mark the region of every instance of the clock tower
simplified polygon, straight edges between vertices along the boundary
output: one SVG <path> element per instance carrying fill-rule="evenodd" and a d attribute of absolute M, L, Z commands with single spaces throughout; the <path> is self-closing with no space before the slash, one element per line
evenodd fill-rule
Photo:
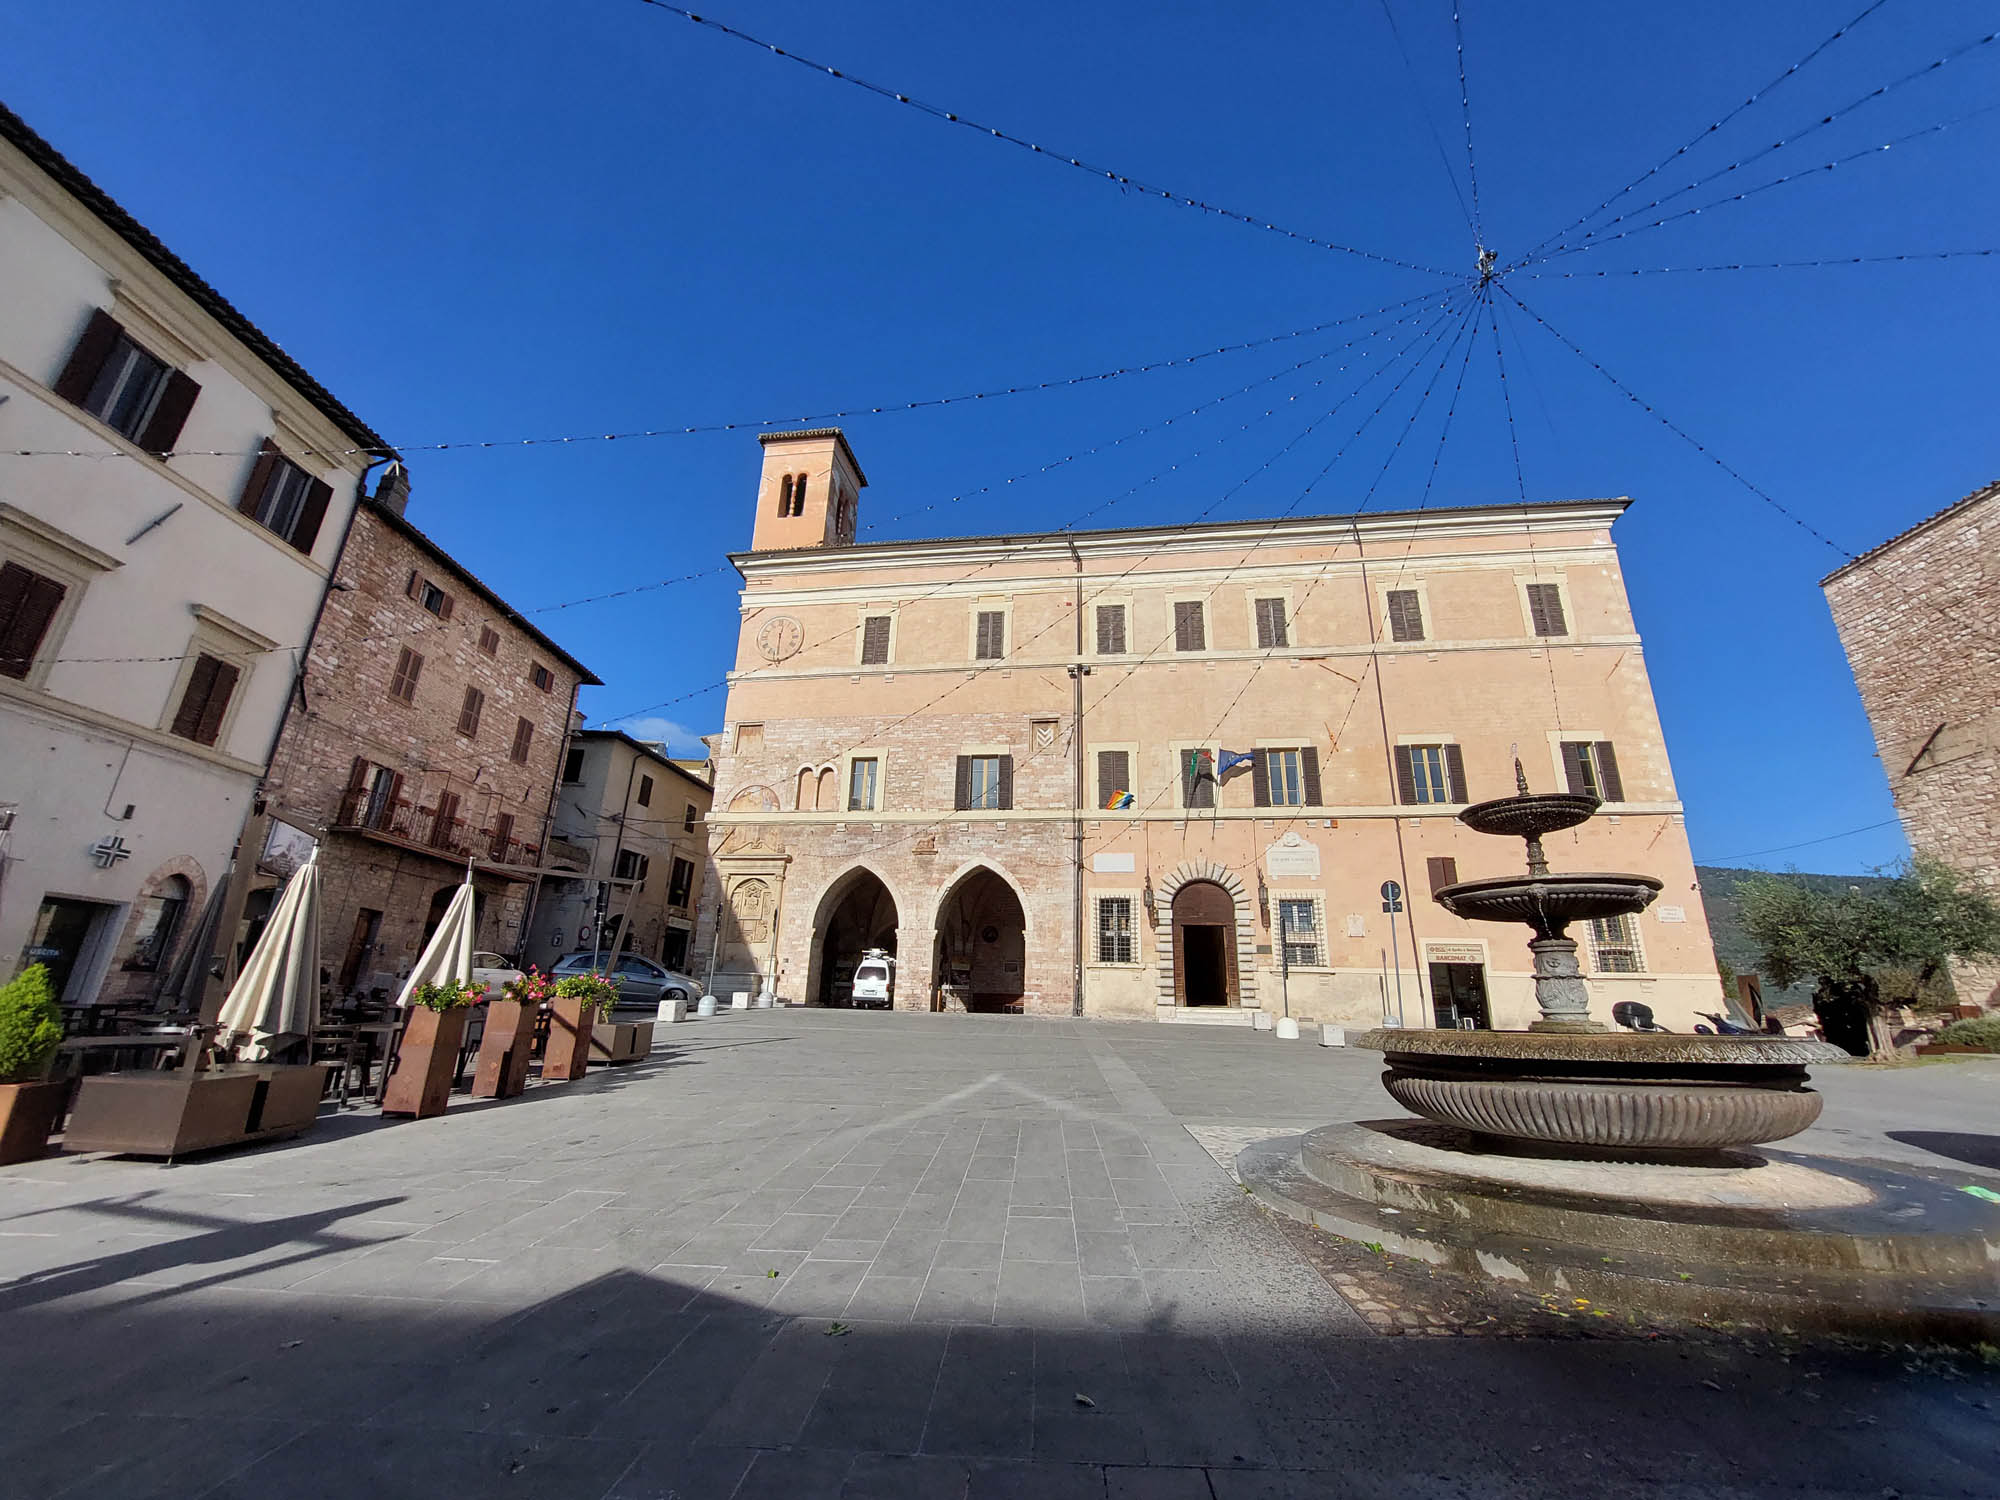
<path fill-rule="evenodd" d="M 762 433 L 763 456 L 751 550 L 772 551 L 850 545 L 856 538 L 859 491 L 868 484 L 839 428 Z"/>

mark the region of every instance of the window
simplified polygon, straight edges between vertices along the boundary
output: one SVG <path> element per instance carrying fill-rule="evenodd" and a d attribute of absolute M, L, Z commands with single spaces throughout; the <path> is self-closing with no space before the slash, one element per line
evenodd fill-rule
<path fill-rule="evenodd" d="M 1097 651 L 1101 655 L 1116 655 L 1125 654 L 1127 650 L 1126 609 L 1125 605 L 1104 605 L 1097 607 L 1096 614 Z"/>
<path fill-rule="evenodd" d="M 1608 741 L 1585 742 L 1562 742 L 1559 746 L 1569 792 L 1597 797 L 1606 802 L 1624 801 L 1622 784 L 1612 743 Z"/>
<path fill-rule="evenodd" d="M 668 906 L 686 908 L 690 905 L 695 868 L 691 861 L 675 857 L 671 866 Z"/>
<path fill-rule="evenodd" d="M 1256 806 L 1322 806 L 1319 759 L 1316 747 L 1306 746 L 1295 749 L 1273 749 L 1252 751 L 1253 801 Z"/>
<path fill-rule="evenodd" d="M 803 514 L 807 490 L 808 476 L 804 474 L 784 476 L 781 482 L 779 517 L 799 516 Z"/>
<path fill-rule="evenodd" d="M 389 690 L 390 696 L 407 704 L 413 704 L 424 658 L 418 653 L 406 647 L 401 649 Z"/>
<path fill-rule="evenodd" d="M 583 747 L 572 747 L 567 753 L 562 778 L 563 784 L 570 785 L 580 784 L 583 779 L 585 753 Z"/>
<path fill-rule="evenodd" d="M 453 849 L 457 847 L 456 832 L 460 799 L 459 795 L 449 792 L 440 792 L 429 842 L 432 847 L 440 849 Z"/>
<path fill-rule="evenodd" d="M 889 662 L 891 617 L 886 615 L 867 616 L 863 623 L 861 654 L 861 665 L 881 665 Z"/>
<path fill-rule="evenodd" d="M 1259 598 L 1255 600 L 1255 614 L 1258 648 L 1263 649 L 1283 648 L 1289 646 L 1286 599 L 1280 598 Z"/>
<path fill-rule="evenodd" d="M 1212 809 L 1216 806 L 1215 797 L 1217 783 L 1213 750 L 1205 748 L 1193 748 L 1180 751 L 1180 772 L 1183 795 L 1183 807 Z"/>
<path fill-rule="evenodd" d="M 79 406 L 125 437 L 156 454 L 171 452 L 201 387 L 139 346 L 108 313 L 96 309 L 69 361 L 53 388 L 58 396 Z"/>
<path fill-rule="evenodd" d="M 1318 903 L 1314 898 L 1282 899 L 1278 901 L 1283 961 L 1287 967 L 1322 967 L 1324 962 L 1321 943 Z"/>
<path fill-rule="evenodd" d="M 1594 970 L 1603 973 L 1642 973 L 1644 969 L 1635 920 L 1629 913 L 1615 916 L 1591 919 L 1589 925 Z"/>
<path fill-rule="evenodd" d="M 1006 617 L 1004 611 L 982 611 L 977 614 L 976 627 L 975 658 L 983 660 L 997 660 L 1005 656 L 1005 631 Z"/>
<path fill-rule="evenodd" d="M 651 775 L 641 775 L 636 800 L 638 805 L 644 807 L 650 806 L 655 783 Z"/>
<path fill-rule="evenodd" d="M 237 509 L 301 552 L 311 554 L 332 496 L 331 486 L 315 478 L 284 457 L 267 439 L 251 470 Z"/>
<path fill-rule="evenodd" d="M 1387 596 L 1388 617 L 1392 639 L 1396 641 L 1420 641 L 1425 638 L 1421 599 L 1417 590 L 1390 590 Z"/>
<path fill-rule="evenodd" d="M 618 880 L 644 882 L 649 872 L 649 858 L 634 850 L 627 849 L 618 851 L 614 867 L 614 877 Z"/>
<path fill-rule="evenodd" d="M 465 696 L 457 727 L 457 733 L 469 737 L 477 736 L 484 700 L 483 691 L 469 686 L 465 691 Z"/>
<path fill-rule="evenodd" d="M 958 756 L 955 805 L 958 810 L 1010 810 L 1012 806 L 1013 784 L 1013 757 L 1006 755 Z"/>
<path fill-rule="evenodd" d="M 510 863 L 510 846 L 513 840 L 514 816 L 511 812 L 497 815 L 492 833 L 490 856 L 495 862 Z"/>
<path fill-rule="evenodd" d="M 238 667 L 206 653 L 197 656 L 171 726 L 174 735 L 208 746 L 216 743 L 226 711 L 240 676 Z"/>
<path fill-rule="evenodd" d="M 1175 649 L 1183 653 L 1205 650 L 1205 626 L 1202 601 L 1179 601 L 1174 604 Z"/>
<path fill-rule="evenodd" d="M 1130 807 L 1134 799 L 1131 783 L 1129 751 L 1098 751 L 1097 761 L 1098 773 L 1097 806 L 1106 810 L 1117 810 Z"/>
<path fill-rule="evenodd" d="M 128 971 L 156 972 L 163 966 L 173 942 L 191 888 L 184 877 L 174 876 L 169 878 L 162 893 L 148 898 L 142 903 L 140 919 L 132 951 L 122 967 Z"/>
<path fill-rule="evenodd" d="M 1533 583 L 1525 586 L 1534 634 L 1541 637 L 1562 636 L 1568 633 L 1560 586 L 1552 583 Z"/>
<path fill-rule="evenodd" d="M 682 831 L 691 833 L 695 830 L 700 816 L 698 806 L 692 803 L 686 804 Z"/>
<path fill-rule="evenodd" d="M 510 751 L 510 759 L 517 764 L 527 764 L 533 737 L 533 724 L 528 718 L 519 718 Z"/>
<path fill-rule="evenodd" d="M 402 777 L 387 767 L 372 767 L 365 759 L 358 757 L 354 761 L 351 782 L 354 798 L 349 818 L 357 826 L 379 831 L 389 830 L 401 789 Z"/>
<path fill-rule="evenodd" d="M 500 639 L 498 632 L 490 626 L 482 626 L 478 642 L 479 649 L 485 654 L 492 656 L 497 656 Z"/>
<path fill-rule="evenodd" d="M 879 760 L 872 758 L 855 758 L 850 764 L 850 783 L 847 807 L 849 811 L 870 811 L 876 808 L 877 787 Z"/>
<path fill-rule="evenodd" d="M 1426 862 L 1430 890 L 1433 896 L 1442 888 L 1458 881 L 1456 861 L 1454 857 L 1429 857 Z"/>
<path fill-rule="evenodd" d="M 1097 962 L 1111 964 L 1130 964 L 1137 961 L 1133 914 L 1133 900 L 1129 897 L 1101 897 L 1098 901 Z"/>
<path fill-rule="evenodd" d="M 10 561 L 0 567 L 0 674 L 20 681 L 27 678 L 36 655 L 67 593 L 64 584 Z"/>
<path fill-rule="evenodd" d="M 544 692 L 552 692 L 556 681 L 553 672 L 545 666 L 539 663 L 531 665 L 530 678 L 534 686 Z"/>
<path fill-rule="evenodd" d="M 1461 749 L 1456 743 L 1419 745 L 1399 745 L 1394 748 L 1398 801 L 1406 805 L 1464 803 L 1467 799 Z"/>

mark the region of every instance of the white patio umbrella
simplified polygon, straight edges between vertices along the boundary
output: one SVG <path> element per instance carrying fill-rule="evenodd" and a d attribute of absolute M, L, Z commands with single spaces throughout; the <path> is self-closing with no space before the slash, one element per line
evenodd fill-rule
<path fill-rule="evenodd" d="M 454 894 L 438 927 L 415 965 L 398 998 L 398 1007 L 408 1008 L 414 989 L 426 984 L 469 983 L 472 977 L 474 933 L 476 922 L 475 894 L 469 864 L 466 881 Z"/>
<path fill-rule="evenodd" d="M 320 976 L 320 880 L 316 851 L 291 877 L 252 953 L 222 1007 L 218 1020 L 220 1032 L 248 1035 L 255 1060 L 266 1060 L 284 1047 L 311 1034 L 317 1023 Z"/>

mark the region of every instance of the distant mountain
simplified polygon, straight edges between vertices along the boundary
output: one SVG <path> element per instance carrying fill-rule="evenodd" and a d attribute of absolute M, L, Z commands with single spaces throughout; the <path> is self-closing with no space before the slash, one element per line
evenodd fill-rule
<path fill-rule="evenodd" d="M 1696 874 L 1707 912 L 1716 954 L 1737 973 L 1760 972 L 1761 949 L 1742 927 L 1739 887 L 1749 879 L 1766 876 L 1818 890 L 1831 891 L 1885 883 L 1885 877 L 1771 872 L 1736 868 L 1696 866 Z M 1780 991 L 1765 979 L 1761 988 L 1767 1008 L 1811 1003 L 1813 986 L 1805 982 Z"/>

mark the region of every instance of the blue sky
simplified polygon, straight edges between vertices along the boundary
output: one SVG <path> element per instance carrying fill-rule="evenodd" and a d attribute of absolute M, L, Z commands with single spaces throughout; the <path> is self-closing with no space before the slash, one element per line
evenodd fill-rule
<path fill-rule="evenodd" d="M 758 448 L 750 432 L 424 454 L 421 443 L 747 423 L 1022 384 L 1171 358 L 1354 315 L 1443 285 L 1439 278 L 1330 251 L 1144 196 L 916 113 L 633 0 L 284 6 L 5 3 L 0 94 L 385 435 L 409 448 L 414 519 L 525 610 L 698 572 L 703 578 L 537 617 L 606 680 L 585 708 L 681 739 L 719 726 L 722 675 L 735 637 L 734 579 L 721 554 L 747 544 Z M 1999 109 L 1804 178 L 1514 274 L 1507 287 L 1661 412 L 1841 547 L 1859 551 L 1999 475 L 1990 350 L 2000 346 L 2000 259 L 1527 280 L 1527 275 L 1890 254 L 1998 246 Z M 729 0 L 719 19 L 973 119 L 1314 236 L 1461 274 L 1474 264 L 1450 0 L 1394 4 L 1407 68 L 1379 4 L 1150 3 L 989 7 Z M 1856 871 L 1903 854 L 1884 778 L 1816 581 L 1842 559 L 1657 424 L 1501 298 L 1522 465 L 1529 496 L 1633 495 L 1617 534 L 1699 860 L 1779 848 L 1754 863 Z M 1100 524 L 1352 509 L 1384 465 L 1399 406 L 1308 488 L 1360 419 L 1348 411 L 1273 458 L 1367 367 L 1333 351 L 1369 323 L 1107 382 L 843 422 L 871 480 L 861 516 L 871 538 L 1056 527 L 1115 498 Z M 1467 0 L 1462 23 L 1485 238 L 1510 262 L 1718 119 L 1862 10 L 1866 0 L 1639 7 Z M 1992 31 L 1992 7 L 1968 0 L 1893 0 L 1634 195 L 1636 209 Z M 1688 207 L 1965 116 L 2000 98 L 2000 42 L 1974 51 L 1669 205 Z M 1512 499 L 1514 466 L 1487 333 L 1476 348 L 1428 503 Z M 1456 358 L 1372 500 L 1378 509 L 1420 502 Z"/>

